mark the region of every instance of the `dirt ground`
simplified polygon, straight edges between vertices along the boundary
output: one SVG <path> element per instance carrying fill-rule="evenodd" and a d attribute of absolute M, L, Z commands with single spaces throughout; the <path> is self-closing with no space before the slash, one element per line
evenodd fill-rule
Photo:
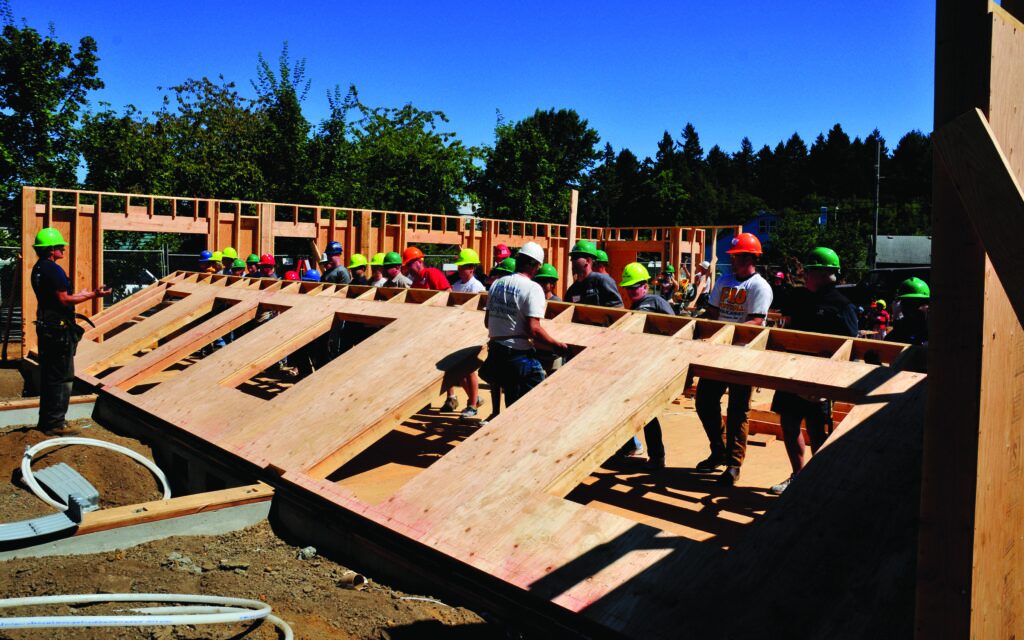
<path fill-rule="evenodd" d="M 5 363 L 0 363 L 0 400 L 15 399 L 23 397 L 24 389 L 24 379 L 18 367 L 19 363 L 16 361 L 12 361 Z"/>
<path fill-rule="evenodd" d="M 347 568 L 319 555 L 303 558 L 299 548 L 284 543 L 265 521 L 245 530 L 219 536 L 170 538 L 111 553 L 15 560 L 0 563 L 0 593 L 4 598 L 75 593 L 152 592 L 206 594 L 259 599 L 272 605 L 274 613 L 292 625 L 296 638 L 385 639 L 433 637 L 476 638 L 506 638 L 505 625 L 489 623 L 474 612 L 435 601 L 428 595 L 408 595 L 371 580 L 363 591 L 345 588 L 341 579 Z M 102 507 L 129 504 L 160 498 L 156 481 L 143 467 L 123 456 L 97 448 L 69 447 L 40 454 L 35 469 L 57 461 L 66 462 L 92 482 L 100 492 Z M 198 627 L 109 628 L 0 631 L 0 639 L 147 638 L 165 640 L 181 638 L 277 638 L 271 626 L 219 625 Z M 0 513 L 6 522 L 49 514 L 52 510 L 21 486 L 11 482 L 25 447 L 46 438 L 30 427 L 14 427 L 0 432 L 0 459 L 4 473 L 0 486 Z M 110 613 L 127 605 L 101 605 L 75 609 L 66 606 L 4 610 L 3 616 Z M 147 454 L 149 449 L 135 441 L 114 435 L 89 420 L 76 421 L 81 436 L 114 442 Z"/>

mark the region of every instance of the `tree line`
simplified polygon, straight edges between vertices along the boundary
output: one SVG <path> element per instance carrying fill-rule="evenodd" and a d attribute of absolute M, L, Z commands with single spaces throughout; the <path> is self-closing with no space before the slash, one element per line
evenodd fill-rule
<path fill-rule="evenodd" d="M 98 44 L 86 36 L 75 45 L 15 21 L 8 4 L 0 1 L 0 186 L 4 191 L 3 225 L 17 230 L 16 198 L 22 184 L 110 191 L 240 199 L 453 214 L 469 203 L 483 216 L 557 222 L 566 220 L 570 188 L 580 190 L 580 224 L 623 226 L 739 224 L 762 211 L 779 214 L 772 245 L 777 256 L 801 253 L 817 242 L 842 248 L 850 264 L 864 260 L 873 223 L 876 155 L 880 150 L 880 233 L 927 234 L 930 230 L 931 150 L 929 134 L 908 131 L 891 150 L 878 130 L 852 139 L 839 123 L 807 144 L 796 132 L 787 140 L 757 149 L 744 137 L 736 151 L 702 147 L 696 128 L 687 122 L 675 136 L 666 130 L 653 157 L 640 158 L 627 148 L 616 150 L 574 109 L 540 109 L 516 122 L 498 115 L 493 145 L 467 146 L 450 127 L 444 112 L 412 106 L 384 107 L 364 105 L 355 86 L 328 92 L 329 116 L 313 124 L 302 113 L 310 88 L 303 59 L 292 59 L 286 43 L 275 65 L 258 55 L 249 93 L 225 77 L 190 79 L 163 89 L 163 106 L 148 114 L 131 105 L 90 104 L 88 94 L 102 87 Z M 822 206 L 826 208 L 828 224 L 818 224 Z"/>

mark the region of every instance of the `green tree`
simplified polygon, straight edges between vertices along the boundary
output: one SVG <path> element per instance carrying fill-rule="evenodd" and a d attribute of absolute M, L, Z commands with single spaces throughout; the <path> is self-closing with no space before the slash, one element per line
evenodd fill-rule
<path fill-rule="evenodd" d="M 79 115 L 89 92 L 104 87 L 98 76 L 97 45 L 91 37 L 81 37 L 77 49 L 58 39 L 52 26 L 45 37 L 27 25 L 15 26 L 7 1 L 0 4 L 0 16 L 5 22 L 0 39 L 0 186 L 3 190 L 4 226 L 17 226 L 13 204 L 23 184 L 66 187 L 76 184 L 77 151 Z"/>
<path fill-rule="evenodd" d="M 87 188 L 99 191 L 112 191 L 128 193 L 174 193 L 173 172 L 173 160 L 167 139 L 153 122 L 140 113 L 133 105 L 128 105 L 120 115 L 107 104 L 101 103 L 104 108 L 96 113 L 86 113 L 83 117 L 80 133 L 80 150 L 87 169 L 85 184 Z"/>
<path fill-rule="evenodd" d="M 272 201 L 302 203 L 310 200 L 308 152 L 310 125 L 304 116 L 301 107 L 310 87 L 310 80 L 305 79 L 305 58 L 292 63 L 289 58 L 288 43 L 284 42 L 276 74 L 261 53 L 258 57 L 257 78 L 252 84 L 257 94 L 257 112 L 261 117 L 257 160 L 264 182 L 264 198 Z"/>
<path fill-rule="evenodd" d="M 581 187 L 584 177 L 600 157 L 596 147 L 600 139 L 598 133 L 573 110 L 566 109 L 538 111 L 517 123 L 506 123 L 500 117 L 495 132 L 495 147 L 487 151 L 486 167 L 475 189 L 483 204 L 485 215 L 530 220 L 561 222 L 565 220 L 569 204 L 569 190 Z"/>

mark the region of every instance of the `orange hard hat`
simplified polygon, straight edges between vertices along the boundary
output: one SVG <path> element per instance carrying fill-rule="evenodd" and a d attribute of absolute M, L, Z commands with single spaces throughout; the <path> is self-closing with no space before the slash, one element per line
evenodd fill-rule
<path fill-rule="evenodd" d="M 417 247 L 413 246 L 405 249 L 402 254 L 402 264 L 405 265 L 412 261 L 423 258 L 424 256 L 423 252 Z"/>
<path fill-rule="evenodd" d="M 741 233 L 732 240 L 732 248 L 725 252 L 729 254 L 748 253 L 758 255 L 762 255 L 762 248 L 760 240 L 753 233 Z"/>

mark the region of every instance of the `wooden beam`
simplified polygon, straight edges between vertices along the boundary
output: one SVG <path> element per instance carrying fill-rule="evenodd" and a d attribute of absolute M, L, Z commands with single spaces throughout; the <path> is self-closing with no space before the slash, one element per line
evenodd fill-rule
<path fill-rule="evenodd" d="M 1024 319 L 1024 253 L 1016 240 L 1024 236 L 1024 193 L 984 114 L 979 109 L 972 109 L 934 133 L 933 142 L 938 156 L 995 268 L 1015 310 L 1018 320 Z"/>
<path fill-rule="evenodd" d="M 830 358 L 831 360 L 848 361 L 851 359 L 853 349 L 854 341 L 850 339 L 843 342 L 841 346 L 837 348 Z"/>

